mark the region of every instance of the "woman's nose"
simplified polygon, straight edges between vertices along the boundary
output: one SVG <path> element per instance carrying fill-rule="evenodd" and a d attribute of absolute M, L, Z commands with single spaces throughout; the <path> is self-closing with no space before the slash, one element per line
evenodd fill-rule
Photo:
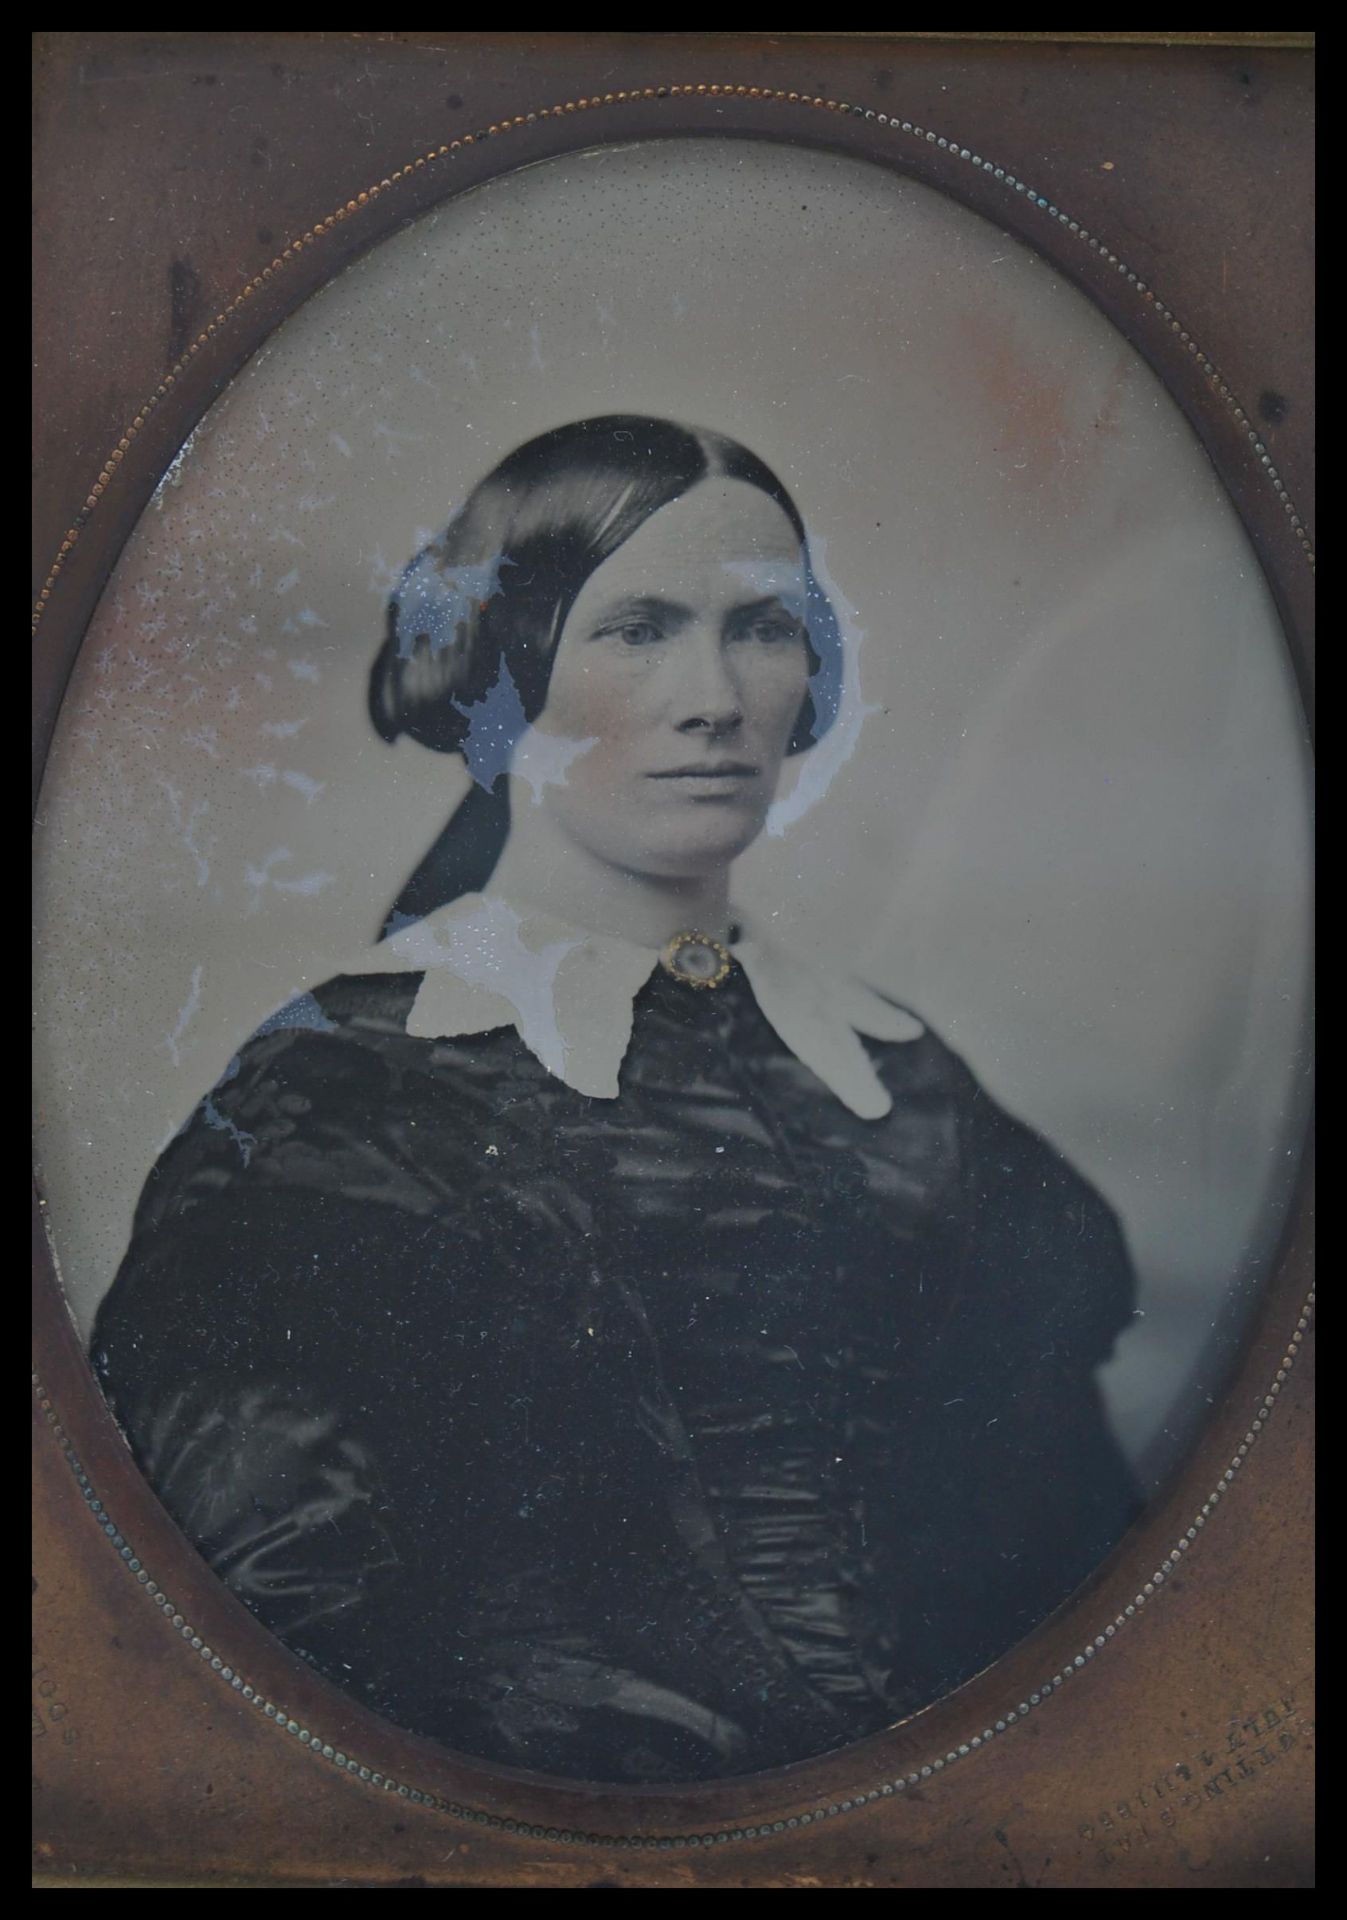
<path fill-rule="evenodd" d="M 744 720 L 741 692 L 728 660 L 721 635 L 685 636 L 684 671 L 679 680 L 676 704 L 675 724 L 683 731 L 708 730 L 721 735 L 735 731 Z"/>

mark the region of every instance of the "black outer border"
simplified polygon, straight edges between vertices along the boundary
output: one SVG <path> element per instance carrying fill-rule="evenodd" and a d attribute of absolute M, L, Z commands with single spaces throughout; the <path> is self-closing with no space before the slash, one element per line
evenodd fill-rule
<path fill-rule="evenodd" d="M 334 273 L 440 202 L 528 163 L 632 139 L 698 136 L 768 139 L 861 157 L 936 188 L 1032 247 L 1091 299 L 1153 367 L 1198 434 L 1246 527 L 1277 603 L 1307 713 L 1313 687 L 1309 539 L 1252 421 L 1190 331 L 1099 237 L 1072 232 L 1070 208 L 1058 209 L 1038 183 L 1007 184 L 994 157 L 974 156 L 943 129 L 913 128 L 877 107 L 757 87 L 664 84 L 550 105 L 521 101 L 515 115 L 419 156 L 340 207 L 283 252 L 205 329 L 124 433 L 73 519 L 35 608 L 35 797 L 63 693 L 96 602 L 151 493 L 191 428 L 268 335 Z M 233 1649 L 252 1680 L 330 1730 L 320 1753 L 339 1737 L 371 1760 L 362 1777 L 456 1815 L 537 1837 L 617 1846 L 731 1843 L 817 1818 L 829 1818 L 895 1790 L 914 1754 L 968 1756 L 970 1731 L 1012 1687 L 998 1676 L 1041 1653 L 1055 1665 L 1062 1645 L 1081 1648 L 1042 1689 L 1043 1701 L 1155 1592 L 1220 1500 L 1270 1412 L 1306 1329 L 1312 1213 L 1306 1169 L 1276 1273 L 1268 1283 L 1243 1361 L 1177 1483 L 1067 1607 L 988 1672 L 907 1724 L 818 1761 L 705 1788 L 596 1790 L 458 1760 L 428 1742 L 393 1729 L 314 1676 L 219 1586 L 171 1524 L 137 1472 L 94 1383 L 65 1308 L 38 1208 L 33 1242 L 38 1400 L 103 1528 L 135 1573 L 145 1551 L 194 1618 L 167 1609 L 174 1626 L 220 1671 L 204 1634 Z M 971 1738 L 972 1750 L 1003 1729 L 1000 1720 Z M 309 1744 L 308 1729 L 281 1715 L 282 1726 Z M 130 1522 L 132 1546 L 102 1504 Z M 1260 1415 L 1238 1442 L 1250 1406 Z M 1196 1520 L 1176 1534 L 1175 1518 Z"/>

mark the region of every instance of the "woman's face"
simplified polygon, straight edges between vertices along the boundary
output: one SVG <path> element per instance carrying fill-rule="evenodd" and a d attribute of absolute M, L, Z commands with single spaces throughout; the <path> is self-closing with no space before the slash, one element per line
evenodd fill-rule
<path fill-rule="evenodd" d="M 698 876 L 735 858 L 760 832 L 807 689 L 809 661 L 805 627 L 806 582 L 800 541 L 784 511 L 759 489 L 741 480 L 710 477 L 655 513 L 589 577 L 570 611 L 559 641 L 536 734 L 585 747 L 576 754 L 548 758 L 565 772 L 532 788 L 572 842 L 618 869 L 673 878 Z"/>

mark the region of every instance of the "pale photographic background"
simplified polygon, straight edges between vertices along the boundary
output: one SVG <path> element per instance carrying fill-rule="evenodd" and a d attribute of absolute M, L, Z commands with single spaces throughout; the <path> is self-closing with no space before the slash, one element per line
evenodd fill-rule
<path fill-rule="evenodd" d="M 911 1006 L 963 1056 L 996 1098 L 1044 1132 L 1099 1188 L 1123 1218 L 1141 1282 L 1140 1312 L 1104 1379 L 1118 1434 L 1150 1478 L 1163 1474 L 1200 1420 L 1275 1247 L 1297 1165 L 1306 1092 L 1308 829 L 1303 727 L 1275 609 L 1240 524 L 1192 431 L 1143 360 L 1090 304 L 1030 250 L 933 191 L 865 163 L 772 143 L 656 141 L 536 165 L 459 198 L 387 242 L 308 303 L 249 364 L 190 439 L 123 555 L 79 658 L 43 791 L 38 836 L 37 1153 L 62 1279 L 82 1331 L 114 1276 L 148 1167 L 255 1026 L 295 992 L 351 964 L 465 788 L 461 764 L 371 732 L 364 688 L 396 574 L 506 451 L 549 426 L 599 412 L 648 412 L 724 431 L 765 457 L 795 493 L 858 665 L 850 723 L 798 765 L 803 791 L 742 863 L 739 898 L 823 962 L 857 973 Z"/>

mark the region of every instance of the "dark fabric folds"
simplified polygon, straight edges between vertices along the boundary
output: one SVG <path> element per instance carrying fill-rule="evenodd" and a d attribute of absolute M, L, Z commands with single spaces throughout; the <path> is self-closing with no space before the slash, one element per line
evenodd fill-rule
<path fill-rule="evenodd" d="M 774 1036 L 737 969 L 721 990 L 699 994 L 658 973 L 641 993 L 619 1100 L 590 1100 L 547 1074 L 512 1031 L 436 1043 L 404 1032 L 418 976 L 340 978 L 251 1040 L 146 1181 L 129 1252 L 94 1330 L 93 1361 L 148 1478 L 209 1564 L 284 1641 L 392 1720 L 481 1758 L 614 1783 L 709 1778 L 781 1765 L 875 1731 L 969 1678 L 1065 1599 L 1131 1523 L 1138 1496 L 1102 1413 L 1094 1375 L 1132 1314 L 1132 1274 L 1117 1223 L 1097 1194 L 1037 1135 L 1002 1112 L 937 1038 L 869 1046 L 895 1104 L 880 1122 L 853 1117 Z"/>

